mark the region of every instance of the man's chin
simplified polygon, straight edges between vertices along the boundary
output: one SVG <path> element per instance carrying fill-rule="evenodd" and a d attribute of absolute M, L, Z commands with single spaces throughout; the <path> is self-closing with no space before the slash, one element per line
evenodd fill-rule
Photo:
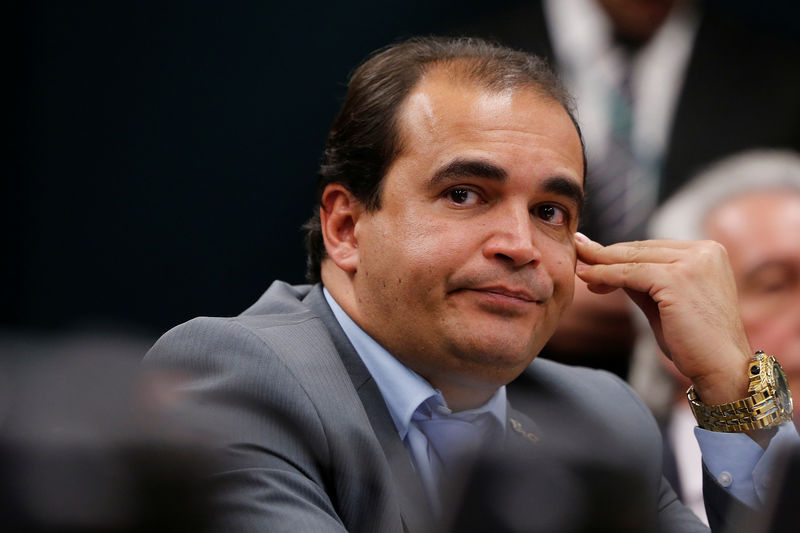
<path fill-rule="evenodd" d="M 454 341 L 464 348 L 464 352 L 471 352 L 476 359 L 492 360 L 501 365 L 505 362 L 510 363 L 525 360 L 531 361 L 543 347 L 552 334 L 552 329 L 542 309 L 536 316 L 513 317 L 509 318 L 483 314 L 479 317 L 474 317 L 461 323 L 459 330 L 463 334 L 458 337 L 454 337 Z"/>
<path fill-rule="evenodd" d="M 454 351 L 462 361 L 499 371 L 506 372 L 522 371 L 535 357 L 541 348 L 537 348 L 529 343 L 520 342 L 520 337 L 511 338 L 491 335 L 485 335 L 462 340 Z"/>

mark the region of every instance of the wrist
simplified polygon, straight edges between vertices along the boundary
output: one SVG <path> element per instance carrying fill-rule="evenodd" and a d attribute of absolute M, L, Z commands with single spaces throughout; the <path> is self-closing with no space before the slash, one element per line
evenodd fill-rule
<path fill-rule="evenodd" d="M 750 357 L 749 355 L 737 365 L 731 365 L 719 373 L 711 374 L 692 380 L 694 391 L 699 401 L 707 405 L 718 405 L 725 404 L 747 397 L 750 384 L 750 380 L 747 372 L 750 364 Z"/>

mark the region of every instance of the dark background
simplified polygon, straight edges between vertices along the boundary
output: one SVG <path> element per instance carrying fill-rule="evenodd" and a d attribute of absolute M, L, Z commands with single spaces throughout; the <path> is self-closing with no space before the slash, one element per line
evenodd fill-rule
<path fill-rule="evenodd" d="M 52 332 L 97 327 L 123 328 L 151 336 L 196 315 L 235 315 L 254 301 L 273 279 L 303 282 L 305 265 L 300 227 L 311 213 L 314 177 L 328 127 L 343 96 L 348 73 L 369 51 L 413 34 L 446 33 L 516 2 L 495 1 L 214 2 L 210 1 L 66 2 L 12 2 L 5 12 L 10 143 L 2 192 L 3 292 L 0 296 L 0 329 Z M 719 4 L 786 34 L 797 30 L 797 24 L 745 1 Z"/>
<path fill-rule="evenodd" d="M 2 320 L 6 326 L 43 329 L 104 326 L 132 326 L 156 333 L 196 315 L 235 315 L 257 298 L 273 278 L 302 283 L 305 265 L 300 226 L 311 214 L 315 173 L 328 128 L 343 95 L 348 72 L 369 52 L 401 37 L 436 31 L 453 6 L 469 7 L 469 2 L 222 2 L 200 1 L 174 2 L 31 2 L 16 3 L 16 12 L 7 22 L 18 37 L 13 44 L 19 93 L 13 96 L 12 169 L 3 203 L 6 250 Z"/>

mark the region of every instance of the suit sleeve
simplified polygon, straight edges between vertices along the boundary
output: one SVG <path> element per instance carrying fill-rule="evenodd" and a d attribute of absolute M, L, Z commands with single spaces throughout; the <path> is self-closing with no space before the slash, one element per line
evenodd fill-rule
<path fill-rule="evenodd" d="M 677 533 L 688 532 L 708 532 L 708 529 L 691 510 L 681 502 L 668 481 L 662 477 L 661 482 L 658 505 L 659 519 L 659 531 L 666 533 L 671 532 Z"/>
<path fill-rule="evenodd" d="M 345 532 L 345 528 L 329 495 L 330 471 L 322 466 L 331 464 L 324 430 L 315 407 L 295 377 L 277 357 L 271 357 L 263 340 L 234 320 L 201 318 L 189 322 L 166 333 L 146 355 L 145 364 L 150 368 L 182 375 L 181 408 L 198 415 L 206 431 L 210 430 L 220 453 L 220 463 L 214 465 L 211 477 L 214 494 L 214 531 L 286 531 Z"/>
<path fill-rule="evenodd" d="M 663 533 L 695 533 L 708 532 L 709 530 L 691 510 L 681 502 L 668 480 L 661 474 L 658 491 L 658 530 Z M 646 423 L 642 423 L 642 430 L 646 427 L 650 427 L 656 436 L 659 432 L 658 426 L 650 410 L 632 388 L 625 382 L 613 375 L 609 375 L 631 398 L 640 414 L 645 417 Z M 652 441 L 657 444 L 657 453 L 661 455 L 658 459 L 658 464 L 662 464 L 663 451 L 660 445 L 663 439 L 659 436 Z M 722 531 L 722 529 L 715 529 L 712 531 Z"/>

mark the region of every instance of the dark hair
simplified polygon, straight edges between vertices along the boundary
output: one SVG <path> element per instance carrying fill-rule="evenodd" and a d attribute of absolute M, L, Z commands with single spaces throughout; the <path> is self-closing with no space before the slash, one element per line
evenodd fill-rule
<path fill-rule="evenodd" d="M 319 282 L 321 263 L 325 256 L 319 211 L 323 191 L 329 183 L 342 183 L 368 211 L 380 209 L 382 180 L 388 168 L 402 150 L 402 141 L 397 122 L 399 108 L 425 73 L 435 67 L 451 67 L 455 76 L 494 91 L 522 87 L 529 88 L 557 102 L 567 111 L 580 136 L 580 129 L 575 118 L 572 99 L 544 60 L 535 56 L 476 38 L 455 38 L 426 37 L 411 39 L 376 51 L 352 73 L 343 104 L 330 129 L 317 179 L 315 213 L 306 224 L 307 278 L 312 283 Z M 584 174 L 586 165 L 584 152 Z"/>

